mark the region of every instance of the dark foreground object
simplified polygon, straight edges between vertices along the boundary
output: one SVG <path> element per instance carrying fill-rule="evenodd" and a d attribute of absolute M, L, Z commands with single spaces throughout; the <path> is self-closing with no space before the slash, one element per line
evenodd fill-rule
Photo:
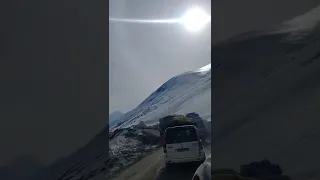
<path fill-rule="evenodd" d="M 281 168 L 279 165 L 270 163 L 268 160 L 253 162 L 252 163 L 243 165 L 240 166 L 240 174 L 235 171 L 231 169 L 218 169 L 212 170 L 212 179 L 215 180 L 268 180 L 290 180 L 292 179 L 288 176 L 281 173 L 283 173 Z"/>
<path fill-rule="evenodd" d="M 255 162 L 249 163 L 251 164 L 241 165 L 240 170 L 240 174 L 245 177 L 250 177 L 261 178 L 267 176 L 276 175 L 280 175 L 282 174 L 282 170 L 279 165 L 270 163 L 268 160 L 262 160 L 264 161 Z"/>

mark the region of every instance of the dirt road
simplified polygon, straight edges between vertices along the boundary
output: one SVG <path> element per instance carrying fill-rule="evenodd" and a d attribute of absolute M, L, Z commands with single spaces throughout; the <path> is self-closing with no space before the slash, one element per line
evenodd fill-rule
<path fill-rule="evenodd" d="M 167 172 L 165 167 L 163 150 L 164 149 L 160 148 L 159 149 L 155 151 L 155 152 L 144 158 L 124 171 L 117 177 L 112 180 L 172 180 L 176 179 L 183 180 L 191 180 L 192 177 L 197 167 L 193 164 L 183 164 L 178 166 L 180 167 L 176 167 L 174 172 L 170 173 Z M 209 148 L 205 148 L 205 150 L 206 154 L 210 153 L 210 148 L 208 147 Z"/>

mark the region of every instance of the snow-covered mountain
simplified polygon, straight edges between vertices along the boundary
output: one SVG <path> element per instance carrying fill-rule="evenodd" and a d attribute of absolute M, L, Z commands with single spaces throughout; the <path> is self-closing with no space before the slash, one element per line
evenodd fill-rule
<path fill-rule="evenodd" d="M 147 124 L 152 124 L 158 121 L 158 119 L 167 115 L 177 113 L 181 114 L 185 114 L 191 112 L 197 112 L 201 116 L 205 118 L 210 118 L 211 114 L 211 63 L 206 66 L 201 68 L 194 71 L 184 73 L 174 77 L 169 80 L 160 87 L 147 98 L 137 107 L 131 111 L 125 114 L 120 120 L 121 124 L 120 127 L 128 127 L 137 124 L 141 121 L 143 121 Z"/>
<path fill-rule="evenodd" d="M 320 80 L 320 6 L 307 13 L 284 23 L 266 30 L 261 30 L 243 34 L 212 47 L 214 87 L 212 91 L 213 112 L 212 131 L 212 164 L 213 168 L 232 168 L 239 170 L 240 165 L 267 158 L 272 162 L 279 164 L 285 173 L 289 174 L 294 179 L 320 179 L 319 155 L 320 149 L 319 143 L 320 139 L 320 114 L 318 108 L 320 104 Z"/>
<path fill-rule="evenodd" d="M 124 114 L 122 112 L 118 111 L 116 111 L 112 112 L 109 116 L 109 128 L 111 128 L 115 126 L 119 121 L 120 119 Z"/>

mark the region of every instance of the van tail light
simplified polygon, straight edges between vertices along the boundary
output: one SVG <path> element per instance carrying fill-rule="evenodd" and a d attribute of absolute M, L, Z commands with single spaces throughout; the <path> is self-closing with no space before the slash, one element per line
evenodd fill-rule
<path fill-rule="evenodd" d="M 166 150 L 166 135 L 164 135 L 163 142 L 163 147 L 164 153 L 168 152 Z"/>
<path fill-rule="evenodd" d="M 197 138 L 199 144 L 200 142 L 200 136 L 198 132 L 199 131 L 196 131 L 196 134 Z"/>
<path fill-rule="evenodd" d="M 203 149 L 203 146 L 201 142 L 200 136 L 198 132 L 199 131 L 196 131 L 197 139 L 200 151 L 201 150 Z"/>

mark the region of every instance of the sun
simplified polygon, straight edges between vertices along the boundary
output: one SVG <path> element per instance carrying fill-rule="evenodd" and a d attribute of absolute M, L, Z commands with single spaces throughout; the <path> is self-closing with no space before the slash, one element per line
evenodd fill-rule
<path fill-rule="evenodd" d="M 211 16 L 206 13 L 205 11 L 198 7 L 194 7 L 187 11 L 181 19 L 182 23 L 183 23 L 185 28 L 190 32 L 196 32 L 200 31 L 203 27 L 211 21 Z"/>

